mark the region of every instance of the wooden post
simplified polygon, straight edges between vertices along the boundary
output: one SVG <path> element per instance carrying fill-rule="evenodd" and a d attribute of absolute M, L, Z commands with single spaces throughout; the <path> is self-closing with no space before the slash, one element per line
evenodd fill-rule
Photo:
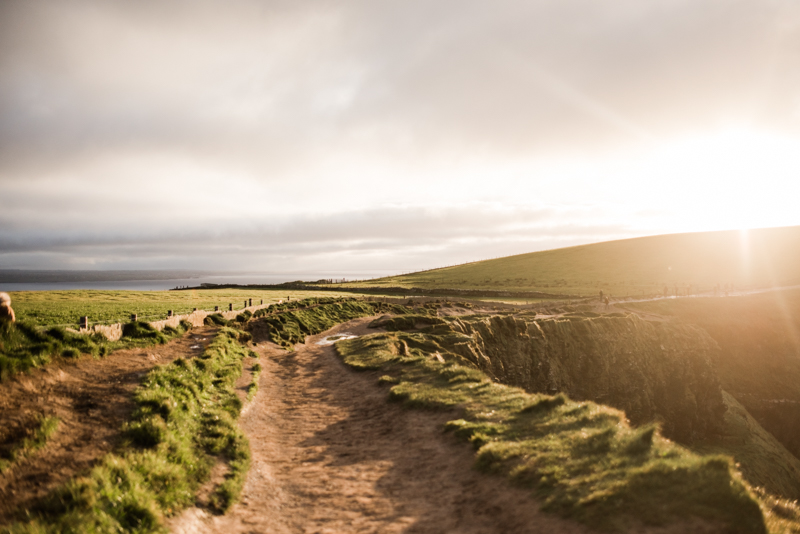
<path fill-rule="evenodd" d="M 252 298 L 250 298 L 249 301 L 249 306 L 252 306 Z"/>
<path fill-rule="evenodd" d="M 233 310 L 232 305 L 232 303 L 229 303 L 229 311 L 232 311 Z"/>
<path fill-rule="evenodd" d="M 214 309 L 215 312 L 218 312 L 219 310 L 219 306 L 215 306 Z"/>
<path fill-rule="evenodd" d="M 193 314 L 195 312 L 197 312 L 198 308 L 195 307 L 193 310 Z"/>
<path fill-rule="evenodd" d="M 137 322 L 138 318 L 137 314 L 131 314 L 130 317 L 130 321 L 133 322 Z"/>
<path fill-rule="evenodd" d="M 168 318 L 173 316 L 173 310 L 168 310 L 167 315 Z"/>
<path fill-rule="evenodd" d="M 261 305 L 263 305 L 263 299 L 261 299 Z"/>
<path fill-rule="evenodd" d="M 81 317 L 80 318 L 80 327 L 88 329 L 89 325 L 89 323 L 88 316 L 83 316 Z"/>
<path fill-rule="evenodd" d="M 247 308 L 248 303 L 246 299 L 244 302 L 244 304 L 243 308 Z"/>

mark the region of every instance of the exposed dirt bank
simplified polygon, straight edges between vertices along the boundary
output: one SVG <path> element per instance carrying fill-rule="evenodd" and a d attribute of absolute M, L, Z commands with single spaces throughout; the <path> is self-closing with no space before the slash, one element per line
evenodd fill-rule
<path fill-rule="evenodd" d="M 44 448 L 17 463 L 0 476 L 0 526 L 25 517 L 25 511 L 50 490 L 74 476 L 87 470 L 119 443 L 121 426 L 129 417 L 133 408 L 132 395 L 144 375 L 155 366 L 169 362 L 178 357 L 188 358 L 201 353 L 212 339 L 215 329 L 210 327 L 197 328 L 165 345 L 118 351 L 100 360 L 85 357 L 75 362 L 55 363 L 0 384 L 0 428 L 5 438 L 31 424 L 38 415 L 56 416 L 60 421 L 59 428 Z"/>
<path fill-rule="evenodd" d="M 583 317 L 579 315 L 535 320 L 496 316 L 452 322 L 452 329 L 472 337 L 467 345 L 456 342 L 453 349 L 502 383 L 521 387 L 531 392 L 548 393 L 565 392 L 574 400 L 590 400 L 624 410 L 632 422 L 637 425 L 654 420 L 662 420 L 664 435 L 685 443 L 718 432 L 725 408 L 718 379 L 712 368 L 711 357 L 718 349 L 717 344 L 702 330 L 691 326 L 643 320 L 636 316 L 619 314 L 596 317 Z"/>

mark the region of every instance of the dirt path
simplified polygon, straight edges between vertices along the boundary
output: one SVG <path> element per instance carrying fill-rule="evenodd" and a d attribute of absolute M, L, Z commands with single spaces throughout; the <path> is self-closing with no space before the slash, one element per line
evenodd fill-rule
<path fill-rule="evenodd" d="M 459 532 L 502 533 L 587 533 L 582 526 L 539 512 L 529 492 L 509 486 L 503 478 L 481 474 L 472 468 L 474 453 L 471 447 L 442 432 L 442 424 L 454 414 L 406 409 L 386 402 L 387 389 L 378 384 L 376 372 L 353 373 L 340 362 L 332 346 L 317 345 L 323 337 L 344 332 L 363 334 L 375 332 L 366 328 L 369 318 L 348 322 L 310 339 L 291 354 L 270 343 L 259 343 L 260 362 L 263 367 L 259 393 L 243 414 L 240 424 L 250 440 L 254 460 L 240 501 L 224 516 L 212 516 L 195 507 L 176 519 L 171 525 L 173 533 L 383 533 L 404 532 L 427 533 Z"/>
<path fill-rule="evenodd" d="M 164 345 L 117 351 L 102 359 L 84 357 L 74 362 L 55 363 L 0 384 L 0 431 L 5 438 L 33 422 L 38 415 L 56 416 L 60 421 L 58 430 L 44 448 L 25 458 L 0 475 L 0 526 L 22 518 L 35 501 L 53 488 L 74 476 L 86 471 L 119 443 L 121 425 L 128 419 L 133 408 L 132 395 L 144 375 L 156 365 L 167 363 L 178 357 L 191 357 L 200 353 L 211 341 L 216 328 L 202 327 Z"/>

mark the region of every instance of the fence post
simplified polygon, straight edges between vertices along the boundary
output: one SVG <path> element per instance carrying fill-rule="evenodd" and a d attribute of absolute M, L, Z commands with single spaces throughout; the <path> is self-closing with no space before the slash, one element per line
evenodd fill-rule
<path fill-rule="evenodd" d="M 215 306 L 214 309 L 215 312 L 218 312 L 219 310 L 219 306 Z"/>
<path fill-rule="evenodd" d="M 252 298 L 250 298 L 249 301 L 249 306 L 252 306 Z"/>
<path fill-rule="evenodd" d="M 261 299 L 261 305 L 263 305 L 263 299 Z"/>
<path fill-rule="evenodd" d="M 88 329 L 89 325 L 89 323 L 88 316 L 81 316 L 80 319 L 80 327 Z"/>
<path fill-rule="evenodd" d="M 195 307 L 193 310 L 193 313 L 198 311 L 198 308 Z"/>
<path fill-rule="evenodd" d="M 233 311 L 232 304 L 233 303 L 229 303 L 229 311 Z"/>
<path fill-rule="evenodd" d="M 173 316 L 173 310 L 168 310 L 167 315 L 168 318 Z"/>
<path fill-rule="evenodd" d="M 137 314 L 131 314 L 130 317 L 130 321 L 133 322 L 137 322 L 138 318 Z"/>
<path fill-rule="evenodd" d="M 244 306 L 242 307 L 247 308 L 248 303 L 246 299 L 244 302 Z"/>

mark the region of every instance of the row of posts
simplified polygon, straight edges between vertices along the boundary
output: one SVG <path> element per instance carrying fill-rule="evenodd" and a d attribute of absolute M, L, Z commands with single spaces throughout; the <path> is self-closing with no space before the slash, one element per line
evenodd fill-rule
<path fill-rule="evenodd" d="M 81 328 L 89 329 L 89 316 L 81 316 L 79 322 Z M 244 308 L 251 307 L 253 299 L 252 298 L 244 300 Z M 130 317 L 131 322 L 136 322 L 138 319 L 138 314 L 131 314 Z M 173 310 L 167 310 L 167 318 L 170 318 L 174 316 Z M 229 302 L 228 311 L 233 311 L 233 304 Z M 219 312 L 219 306 L 214 306 L 214 312 Z M 193 309 L 193 313 L 198 311 L 198 307 Z M 263 305 L 263 299 L 259 302 Z"/>

